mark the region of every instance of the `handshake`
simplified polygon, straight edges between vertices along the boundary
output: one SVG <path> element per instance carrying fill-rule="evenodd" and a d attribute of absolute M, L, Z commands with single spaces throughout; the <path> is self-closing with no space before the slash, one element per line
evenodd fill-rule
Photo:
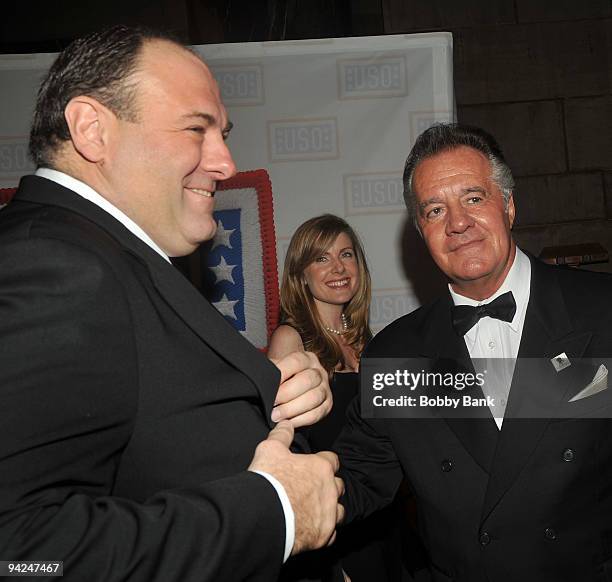
<path fill-rule="evenodd" d="M 344 514 L 344 507 L 337 501 L 344 491 L 343 481 L 335 475 L 339 467 L 338 457 L 333 453 L 326 451 L 313 454 L 293 454 L 289 449 L 294 433 L 293 425 L 288 421 L 282 421 L 269 434 L 268 438 L 258 445 L 249 470 L 266 472 L 276 478 L 283 486 L 289 498 L 295 517 L 295 540 L 291 555 L 329 545 L 334 542 L 336 525 L 342 521 Z"/>
<path fill-rule="evenodd" d="M 344 518 L 344 508 L 337 500 L 344 494 L 344 483 L 335 475 L 339 468 L 339 460 L 333 452 L 325 451 L 314 454 L 294 454 L 289 448 L 293 440 L 295 427 L 312 424 L 330 412 L 332 401 L 327 374 L 313 353 L 295 352 L 275 362 L 281 373 L 281 380 L 273 419 L 285 418 L 290 420 L 281 420 L 269 434 L 268 438 L 258 445 L 248 470 L 265 472 L 279 481 L 286 491 L 295 516 L 295 539 L 291 555 L 315 549 L 334 543 L 336 526 Z"/>

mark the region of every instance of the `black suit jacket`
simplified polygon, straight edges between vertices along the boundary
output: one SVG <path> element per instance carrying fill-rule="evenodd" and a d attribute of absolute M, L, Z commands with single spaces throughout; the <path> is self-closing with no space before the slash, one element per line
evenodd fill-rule
<path fill-rule="evenodd" d="M 176 269 L 105 212 L 72 192 L 42 177 L 25 176 L 12 203 L 0 215 L 0 560 L 64 560 L 64 581 L 175 581 L 276 580 L 281 567 L 285 536 L 284 518 L 278 495 L 266 479 L 246 470 L 257 444 L 268 435 L 271 410 L 279 382 L 279 371 L 233 329 Z"/>
<path fill-rule="evenodd" d="M 361 419 L 357 401 L 348 414 L 348 425 L 337 444 L 347 491 L 346 498 L 349 519 L 369 513 L 390 500 L 404 475 L 416 495 L 420 532 L 429 554 L 434 581 L 483 582 L 612 580 L 612 422 L 607 419 L 522 419 L 506 417 L 499 432 L 492 418 L 407 420 L 403 419 Z M 549 359 L 563 352 L 575 363 L 581 358 L 603 359 L 612 357 L 611 276 L 546 266 L 532 259 L 531 293 L 507 410 L 514 410 L 526 394 L 541 390 L 520 360 L 537 357 L 559 403 L 567 402 L 568 382 L 561 382 Z M 364 358 L 405 357 L 447 358 L 470 362 L 465 342 L 453 330 L 451 320 L 452 301 L 449 295 L 392 323 L 371 341 Z M 580 403 L 582 414 L 599 405 L 597 394 Z"/>

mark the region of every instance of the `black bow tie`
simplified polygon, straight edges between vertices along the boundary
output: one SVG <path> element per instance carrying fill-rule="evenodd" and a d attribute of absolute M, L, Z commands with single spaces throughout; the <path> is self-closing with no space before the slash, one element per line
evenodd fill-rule
<path fill-rule="evenodd" d="M 512 292 L 508 292 L 501 295 L 491 302 L 478 306 L 458 305 L 453 307 L 452 318 L 453 316 L 453 326 L 458 335 L 462 336 L 466 334 L 481 318 L 486 316 L 508 322 L 512 321 L 516 311 L 516 304 Z"/>

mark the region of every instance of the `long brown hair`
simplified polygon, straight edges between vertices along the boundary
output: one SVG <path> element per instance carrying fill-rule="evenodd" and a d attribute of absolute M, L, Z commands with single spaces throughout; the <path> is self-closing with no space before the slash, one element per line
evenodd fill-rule
<path fill-rule="evenodd" d="M 359 279 L 355 296 L 345 305 L 344 313 L 350 326 L 344 337 L 348 345 L 352 347 L 358 357 L 372 335 L 369 327 L 368 320 L 371 297 L 371 281 L 363 249 L 358 237 L 348 223 L 340 217 L 330 214 L 325 214 L 306 221 L 295 232 L 290 242 L 285 259 L 280 295 L 281 301 L 281 322 L 295 328 L 301 336 L 305 349 L 315 353 L 326 370 L 331 373 L 343 360 L 341 350 L 333 334 L 326 330 L 312 295 L 305 282 L 304 271 L 315 259 L 325 253 L 341 233 L 346 233 L 352 243 L 357 261 Z"/>

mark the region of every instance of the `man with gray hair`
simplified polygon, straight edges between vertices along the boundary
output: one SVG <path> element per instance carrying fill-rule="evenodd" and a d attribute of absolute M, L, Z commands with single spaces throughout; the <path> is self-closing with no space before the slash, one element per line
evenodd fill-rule
<path fill-rule="evenodd" d="M 428 554 L 431 577 L 436 582 L 594 581 L 612 580 L 612 430 L 605 387 L 605 359 L 612 356 L 611 276 L 544 265 L 515 246 L 511 231 L 515 216 L 512 174 L 495 139 L 481 129 L 454 124 L 435 125 L 419 136 L 406 162 L 404 177 L 406 204 L 434 261 L 449 280 L 448 294 L 389 325 L 372 340 L 362 359 L 362 412 L 357 401 L 348 412 L 348 425 L 336 444 L 346 485 L 347 520 L 367 514 L 389 502 L 405 477 L 416 497 L 419 530 Z M 380 357 L 431 362 L 439 370 L 477 370 L 480 361 L 508 363 L 495 367 L 495 379 L 471 390 L 485 403 L 477 413 L 464 404 L 452 413 L 440 406 L 421 415 L 372 411 L 367 373 Z M 566 413 L 547 419 L 520 406 L 534 398 Z"/>

